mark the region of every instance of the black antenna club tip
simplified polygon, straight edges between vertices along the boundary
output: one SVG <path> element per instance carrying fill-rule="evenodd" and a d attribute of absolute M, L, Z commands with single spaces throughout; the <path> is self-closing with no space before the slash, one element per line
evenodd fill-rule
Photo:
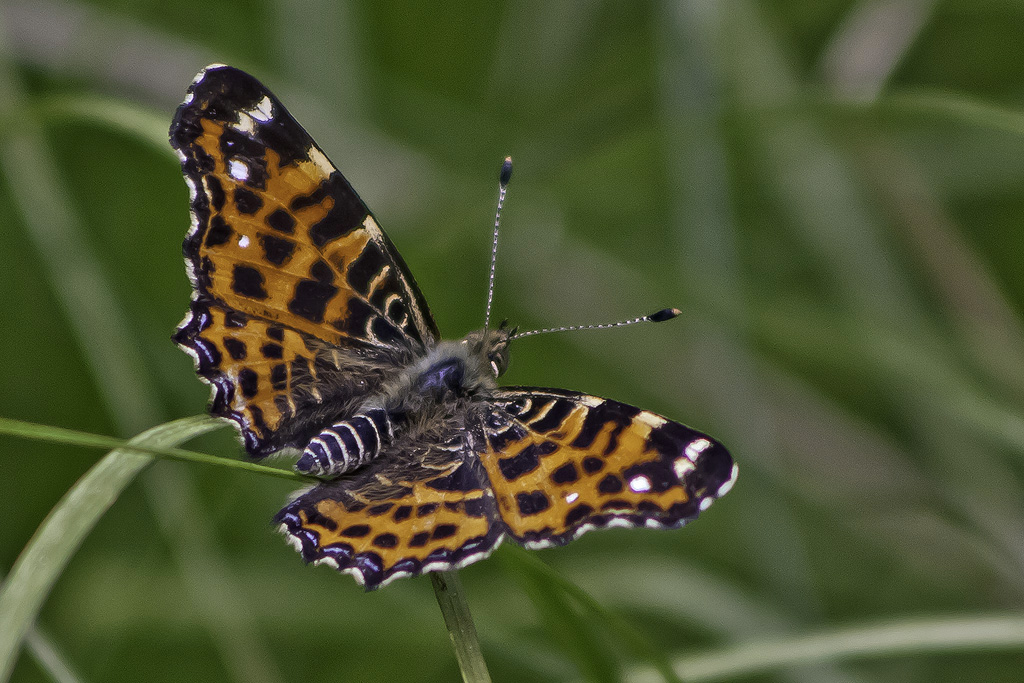
<path fill-rule="evenodd" d="M 510 156 L 507 156 L 502 165 L 499 177 L 499 182 L 502 187 L 507 186 L 510 181 L 512 173 L 512 160 Z"/>
<path fill-rule="evenodd" d="M 646 317 L 652 322 L 661 322 L 669 320 L 678 316 L 683 312 L 679 309 L 675 308 L 666 308 L 651 314 Z"/>

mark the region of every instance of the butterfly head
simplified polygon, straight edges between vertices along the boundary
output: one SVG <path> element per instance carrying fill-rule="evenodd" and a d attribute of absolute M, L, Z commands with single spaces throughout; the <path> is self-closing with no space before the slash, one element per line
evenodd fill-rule
<path fill-rule="evenodd" d="M 508 348 L 511 337 L 515 334 L 516 328 L 508 328 L 507 321 L 503 321 L 498 329 L 484 329 L 469 334 L 462 342 L 467 345 L 470 356 L 475 358 L 480 367 L 489 371 L 495 379 L 503 375 L 507 369 L 509 361 L 509 353 Z"/>

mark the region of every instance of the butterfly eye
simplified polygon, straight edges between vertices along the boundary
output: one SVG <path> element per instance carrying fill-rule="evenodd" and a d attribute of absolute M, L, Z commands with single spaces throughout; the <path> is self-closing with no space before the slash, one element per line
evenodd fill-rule
<path fill-rule="evenodd" d="M 492 371 L 495 377 L 500 377 L 506 371 L 508 364 L 508 354 L 501 351 L 492 351 L 487 357 Z"/>

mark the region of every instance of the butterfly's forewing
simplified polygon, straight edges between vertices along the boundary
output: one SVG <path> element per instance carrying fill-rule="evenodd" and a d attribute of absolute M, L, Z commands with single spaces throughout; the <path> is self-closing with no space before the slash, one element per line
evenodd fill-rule
<path fill-rule="evenodd" d="M 478 453 L 490 480 L 500 515 L 511 537 L 531 548 L 564 544 L 591 528 L 617 526 L 678 527 L 691 520 L 730 488 L 736 472 L 732 459 L 724 447 L 710 437 L 658 415 L 615 401 L 562 390 L 526 388 L 499 388 L 492 399 L 495 409 L 487 422 L 487 443 Z"/>
<path fill-rule="evenodd" d="M 497 517 L 493 495 L 477 459 L 465 446 L 465 433 L 448 427 L 446 439 L 429 443 L 404 438 L 363 469 L 317 486 L 297 498 L 279 513 L 276 520 L 308 562 L 325 563 L 352 574 L 369 590 L 385 584 L 395 578 L 462 566 L 487 556 L 503 538 L 503 528 Z"/>
<path fill-rule="evenodd" d="M 195 357 L 200 374 L 215 386 L 213 412 L 237 421 L 252 455 L 263 455 L 296 441 L 276 436 L 295 412 L 295 393 L 317 400 L 316 375 L 298 366 L 313 366 L 319 348 L 334 347 L 344 351 L 332 354 L 335 370 L 333 391 L 341 400 L 368 391 L 365 368 L 392 365 L 395 357 L 406 359 L 437 338 L 437 328 L 409 270 L 357 194 L 280 102 L 253 77 L 234 68 L 216 65 L 201 71 L 173 119 L 170 136 L 191 192 L 192 225 L 183 247 L 194 290 L 191 310 L 174 339 Z M 269 328 L 283 338 L 260 337 Z"/>

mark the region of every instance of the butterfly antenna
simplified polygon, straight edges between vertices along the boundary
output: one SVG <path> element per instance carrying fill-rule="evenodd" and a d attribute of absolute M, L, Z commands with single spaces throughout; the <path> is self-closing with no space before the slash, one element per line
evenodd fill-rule
<path fill-rule="evenodd" d="M 503 162 L 499 176 L 499 196 L 493 231 L 492 249 L 490 263 L 489 279 L 484 330 L 488 330 L 493 298 L 498 241 L 501 212 L 506 195 L 508 186 L 512 173 L 512 161 L 509 155 Z"/>
<path fill-rule="evenodd" d="M 645 322 L 661 322 L 669 320 L 681 314 L 680 310 L 676 308 L 666 308 L 645 316 L 611 323 L 557 327 L 540 329 L 512 334 L 509 338 L 510 341 L 515 339 L 547 333 L 617 328 Z"/>

